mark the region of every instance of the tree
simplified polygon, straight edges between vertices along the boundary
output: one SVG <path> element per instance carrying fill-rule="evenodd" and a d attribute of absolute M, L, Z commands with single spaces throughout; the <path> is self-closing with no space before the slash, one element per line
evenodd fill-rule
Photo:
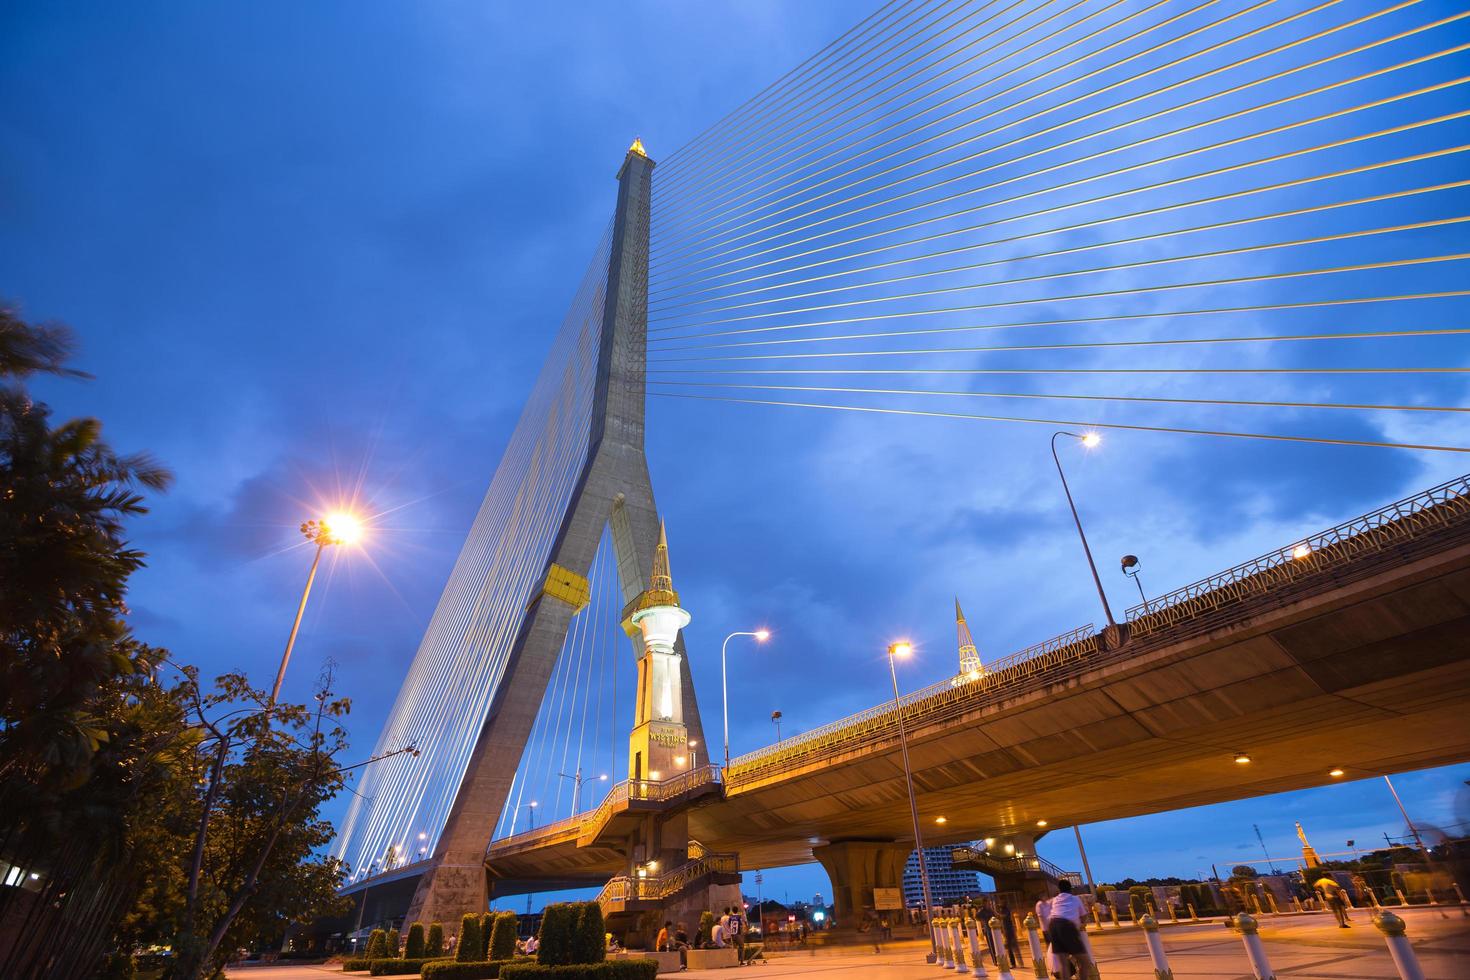
<path fill-rule="evenodd" d="M 474 913 L 465 913 L 462 918 L 455 958 L 459 962 L 475 962 L 479 960 L 482 948 L 480 932 L 480 917 Z"/>
<path fill-rule="evenodd" d="M 198 804 L 190 810 L 190 845 L 172 945 L 175 951 L 174 978 L 196 980 L 221 968 L 230 950 L 276 934 L 283 921 L 304 923 L 343 910 L 348 903 L 334 894 L 346 875 L 341 861 L 318 854 L 334 835 L 332 825 L 319 816 L 319 807 L 340 792 L 349 770 L 337 761 L 348 742 L 339 721 L 350 711 L 350 701 L 332 696 L 330 668 L 321 677 L 313 707 L 270 702 L 264 691 L 253 688 L 242 674 L 223 674 L 208 693 L 201 688 L 195 668 L 181 667 L 180 695 L 202 737 L 198 753 L 204 768 Z M 416 750 L 408 748 L 387 753 L 384 757 Z"/>
<path fill-rule="evenodd" d="M 1237 880 L 1255 880 L 1260 877 L 1259 872 L 1252 866 L 1243 864 L 1235 866 L 1231 869 L 1230 878 Z"/>
<path fill-rule="evenodd" d="M 387 932 L 382 929 L 373 929 L 370 933 L 365 952 L 365 958 L 369 960 L 387 958 Z"/>
<path fill-rule="evenodd" d="M 572 964 L 572 947 L 578 912 L 572 903 L 555 903 L 546 906 L 543 911 L 540 927 L 537 960 L 539 964 L 554 966 Z"/>
<path fill-rule="evenodd" d="M 444 937 L 442 924 L 434 922 L 429 927 L 424 954 L 426 958 L 433 958 L 442 957 L 444 953 Z"/>

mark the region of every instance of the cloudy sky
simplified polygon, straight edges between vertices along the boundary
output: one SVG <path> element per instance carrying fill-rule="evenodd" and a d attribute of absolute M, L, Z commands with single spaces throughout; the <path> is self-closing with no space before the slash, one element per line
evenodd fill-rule
<path fill-rule="evenodd" d="M 175 470 L 179 482 L 133 530 L 150 563 L 135 579 L 131 603 L 138 634 L 213 672 L 239 668 L 268 683 L 310 558 L 294 527 L 325 508 L 352 500 L 380 518 L 365 548 L 333 557 L 307 614 L 287 688 L 300 697 L 325 661 L 337 663 L 339 691 L 354 698 L 353 741 L 365 755 L 375 740 L 536 372 L 612 208 L 613 175 L 632 136 L 641 135 L 654 159 L 687 141 L 877 6 L 871 0 L 677 3 L 208 5 L 19 3 L 0 13 L 0 293 L 33 318 L 71 323 L 94 381 L 38 385 L 62 415 L 99 415 L 118 448 L 151 451 Z M 735 752 L 771 741 L 770 711 L 782 710 L 789 735 L 877 702 L 887 681 L 880 652 L 893 636 L 913 636 L 922 653 L 903 681 L 916 688 L 953 672 L 952 598 L 963 601 L 984 656 L 999 656 L 1100 617 L 1040 429 L 937 419 L 814 417 L 796 410 L 652 399 L 648 451 L 690 625 L 691 666 L 713 731 L 719 640 L 730 630 L 766 624 L 777 634 L 766 648 L 742 650 L 730 681 Z M 1132 585 L 1116 573 L 1116 555 L 1137 553 L 1150 591 L 1175 587 L 1463 471 L 1463 458 L 1382 450 L 1233 443 L 1179 436 L 1118 434 L 1072 464 L 1073 483 L 1115 607 L 1127 606 Z M 1278 856 L 1296 850 L 1292 822 L 1300 818 L 1325 849 L 1404 830 L 1381 782 L 1368 781 L 1090 828 L 1089 855 L 1099 878 L 1185 873 L 1255 855 L 1254 822 Z M 1443 824 L 1466 816 L 1454 803 L 1470 766 L 1402 776 L 1399 788 L 1418 819 Z M 1377 437 L 1453 443 L 1458 422 L 1424 421 L 1376 428 Z M 767 893 L 829 891 L 816 866 L 769 874 Z M 1465 345 L 1407 350 L 1464 364 Z M 1046 841 L 1047 857 L 1076 866 L 1068 841 Z"/>

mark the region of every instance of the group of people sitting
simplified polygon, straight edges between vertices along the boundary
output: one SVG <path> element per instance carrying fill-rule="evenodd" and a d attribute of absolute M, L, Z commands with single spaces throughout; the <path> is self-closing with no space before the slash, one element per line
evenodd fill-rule
<path fill-rule="evenodd" d="M 745 920 L 740 908 L 736 906 L 725 909 L 711 927 L 707 942 L 701 944 L 708 948 L 742 947 L 745 928 Z M 658 933 L 655 943 L 655 950 L 661 952 L 686 950 L 692 947 L 687 926 L 682 921 L 676 925 L 671 921 L 666 921 Z"/>

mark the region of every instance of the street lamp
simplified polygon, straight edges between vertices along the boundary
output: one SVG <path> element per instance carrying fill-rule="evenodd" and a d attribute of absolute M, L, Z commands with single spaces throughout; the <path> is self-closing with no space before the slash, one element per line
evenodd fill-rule
<path fill-rule="evenodd" d="M 777 733 L 777 744 L 779 748 L 782 741 L 780 723 L 783 716 L 781 711 L 776 710 L 771 713 L 771 720 L 776 727 Z"/>
<path fill-rule="evenodd" d="M 510 836 L 514 835 L 514 829 L 520 810 L 525 809 L 530 809 L 530 829 L 534 830 L 534 819 L 535 811 L 538 805 L 538 801 L 531 801 L 531 802 L 517 806 L 512 818 L 512 823 L 510 829 Z"/>
<path fill-rule="evenodd" d="M 894 696 L 895 711 L 898 721 L 905 778 L 910 808 L 925 908 L 925 918 L 931 938 L 931 962 L 937 961 L 937 947 L 932 924 L 928 924 L 933 908 L 926 860 L 911 772 L 902 707 L 896 677 L 895 657 L 908 657 L 912 652 L 912 644 L 906 641 L 899 641 L 890 645 L 887 651 Z"/>
<path fill-rule="evenodd" d="M 1078 440 L 1085 448 L 1093 448 L 1101 442 L 1100 437 L 1095 433 L 1088 433 L 1081 435 L 1067 431 L 1058 431 L 1051 438 L 1051 449 L 1055 464 L 1064 489 L 1094 582 L 1104 610 L 1110 632 L 1115 636 L 1119 636 L 1120 631 L 1112 613 L 1092 556 L 1057 452 L 1056 437 L 1065 435 Z"/>
<path fill-rule="evenodd" d="M 361 538 L 363 529 L 360 521 L 352 515 L 344 512 L 337 512 L 319 520 L 315 519 L 309 520 L 300 525 L 300 531 L 308 540 L 317 546 L 308 576 L 271 693 L 269 704 L 273 707 L 277 701 L 322 553 L 326 546 L 352 544 Z"/>
<path fill-rule="evenodd" d="M 1121 560 L 1121 569 L 1123 574 L 1134 581 L 1138 589 L 1142 601 L 1146 607 L 1148 602 L 1141 584 L 1139 573 L 1141 568 L 1139 559 L 1133 555 L 1124 555 Z"/>
<path fill-rule="evenodd" d="M 697 748 L 699 744 L 697 740 L 689 740 L 687 744 L 690 751 L 690 770 L 697 768 Z"/>
<path fill-rule="evenodd" d="M 580 802 L 581 787 L 584 780 L 583 772 L 580 765 L 574 774 L 570 774 L 562 772 L 558 774 L 562 778 L 572 779 L 574 784 L 573 814 L 581 813 Z M 606 781 L 609 777 L 605 774 L 601 774 L 597 777 L 599 781 Z"/>
<path fill-rule="evenodd" d="M 730 640 L 738 636 L 748 636 L 753 637 L 759 642 L 763 643 L 769 638 L 770 632 L 764 628 L 756 631 L 739 631 L 729 634 L 722 643 L 721 657 L 722 663 L 722 703 L 724 718 L 724 760 L 727 768 L 730 758 L 729 745 L 728 704 L 726 657 L 726 649 Z"/>

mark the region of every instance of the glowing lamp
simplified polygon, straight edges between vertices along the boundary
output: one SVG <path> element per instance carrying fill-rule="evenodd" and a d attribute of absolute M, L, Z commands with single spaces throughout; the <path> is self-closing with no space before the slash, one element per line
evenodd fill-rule
<path fill-rule="evenodd" d="M 764 642 L 770 638 L 770 631 L 765 629 L 761 629 L 753 633 L 758 642 Z"/>
<path fill-rule="evenodd" d="M 1306 543 L 1296 545 L 1292 550 L 1291 554 L 1292 560 L 1301 560 L 1306 558 L 1311 554 L 1312 550 Z"/>
<path fill-rule="evenodd" d="M 363 530 L 361 522 L 354 516 L 345 512 L 334 512 L 323 519 L 322 523 L 327 536 L 336 544 L 353 544 L 362 537 Z"/>
<path fill-rule="evenodd" d="M 1083 435 L 1081 439 L 1082 444 L 1088 448 L 1093 448 L 1099 445 L 1101 441 L 1101 437 L 1095 432 L 1090 432 Z"/>
<path fill-rule="evenodd" d="M 1248 754 L 1242 753 L 1237 753 L 1234 757 L 1234 761 L 1236 764 L 1243 765 L 1251 763 L 1252 759 Z"/>
<path fill-rule="evenodd" d="M 913 651 L 913 645 L 908 641 L 900 641 L 893 644 L 888 648 L 891 655 L 902 658 L 911 655 Z"/>

